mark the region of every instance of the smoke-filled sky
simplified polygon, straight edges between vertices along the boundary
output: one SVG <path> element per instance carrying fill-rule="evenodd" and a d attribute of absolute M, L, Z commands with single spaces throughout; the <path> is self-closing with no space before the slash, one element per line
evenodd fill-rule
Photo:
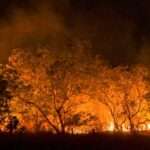
<path fill-rule="evenodd" d="M 87 41 L 91 44 L 92 54 L 101 54 L 113 65 L 140 63 L 150 64 L 150 19 L 150 10 L 149 8 L 150 4 L 149 0 L 104 0 L 35 0 L 0 0 L 0 61 L 3 62 L 7 59 L 12 49 L 20 47 L 27 47 L 33 49 L 40 46 L 47 46 L 53 49 L 65 50 L 69 50 L 69 46 L 76 41 Z"/>

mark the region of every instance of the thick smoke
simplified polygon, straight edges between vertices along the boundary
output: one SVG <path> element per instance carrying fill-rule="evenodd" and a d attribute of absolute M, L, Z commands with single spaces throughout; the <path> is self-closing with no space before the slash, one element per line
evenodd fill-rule
<path fill-rule="evenodd" d="M 52 48 L 56 48 L 60 47 L 62 48 L 64 43 L 65 29 L 64 24 L 64 20 L 63 15 L 62 17 L 60 13 L 56 13 L 52 4 L 47 5 L 45 4 L 41 4 L 41 3 L 38 5 L 33 7 L 36 7 L 30 11 L 29 12 L 28 8 L 22 9 L 17 8 L 16 6 L 12 7 L 10 11 L 9 12 L 9 17 L 4 19 L 3 22 L 1 19 L 0 30 L 0 57 L 1 55 L 0 61 L 2 62 L 6 60 L 10 53 L 12 49 L 17 48 L 27 48 L 34 49 L 37 47 L 51 45 Z"/>
<path fill-rule="evenodd" d="M 38 47 L 47 47 L 50 49 L 68 52 L 74 47 L 79 47 L 75 44 L 86 40 L 89 44 L 92 55 L 101 54 L 114 66 L 122 64 L 131 64 L 141 62 L 148 62 L 149 58 L 147 56 L 148 52 L 143 49 L 141 37 L 141 32 L 143 35 L 143 27 L 139 26 L 141 25 L 138 20 L 133 17 L 132 13 L 126 14 L 124 10 L 120 11 L 120 5 L 115 5 L 104 3 L 99 3 L 97 4 L 96 0 L 92 2 L 83 0 L 79 1 L 69 0 L 50 1 L 44 0 L 40 2 L 33 0 L 29 3 L 29 1 L 16 2 L 17 5 L 10 4 L 7 10 L 6 17 L 1 18 L 0 31 L 0 62 L 5 62 L 10 54 L 11 50 L 17 48 L 25 48 L 34 50 Z"/>

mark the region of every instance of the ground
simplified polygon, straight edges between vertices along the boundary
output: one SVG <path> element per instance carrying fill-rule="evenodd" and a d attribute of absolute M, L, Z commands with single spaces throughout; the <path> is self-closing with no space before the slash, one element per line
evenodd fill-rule
<path fill-rule="evenodd" d="M 137 135 L 122 134 L 104 133 L 100 134 L 80 135 L 52 135 L 48 133 L 41 133 L 37 134 L 19 134 L 15 135 L 1 134 L 0 137 L 0 144 L 1 148 L 0 149 L 19 150 L 31 150 L 29 149 L 36 150 L 61 150 L 65 149 L 72 150 L 80 150 L 85 149 L 85 150 L 89 149 L 94 150 L 100 149 L 101 150 L 114 150 L 135 150 L 143 150 L 150 149 L 150 136 L 148 135 L 135 134 Z"/>

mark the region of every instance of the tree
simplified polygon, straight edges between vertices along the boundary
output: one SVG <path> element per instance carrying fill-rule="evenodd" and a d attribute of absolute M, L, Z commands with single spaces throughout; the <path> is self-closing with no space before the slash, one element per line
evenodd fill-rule
<path fill-rule="evenodd" d="M 124 112 L 122 108 L 122 97 L 121 99 L 122 94 L 120 90 L 119 89 L 119 83 L 118 85 L 121 76 L 120 75 L 121 72 L 117 71 L 120 69 L 112 69 L 106 68 L 102 74 L 98 74 L 101 75 L 97 78 L 99 78 L 97 85 L 98 86 L 96 92 L 96 99 L 106 106 L 111 116 L 113 124 L 114 131 L 120 131 L 122 130 L 122 126 L 126 120 L 125 121 Z"/>
<path fill-rule="evenodd" d="M 129 127 L 130 132 L 134 132 L 138 130 L 139 128 L 140 122 L 146 121 L 146 119 L 144 115 L 142 115 L 148 113 L 147 108 L 147 102 L 145 98 L 145 94 L 146 95 L 148 91 L 147 87 L 147 83 L 145 79 L 147 76 L 147 72 L 148 70 L 143 66 L 134 66 L 136 67 L 129 70 L 131 71 L 125 71 L 124 74 L 125 79 L 121 82 L 120 80 L 120 86 L 122 90 L 123 94 L 122 109 L 123 107 L 124 114 L 126 118 L 127 123 Z"/>
<path fill-rule="evenodd" d="M 19 122 L 16 116 L 10 116 L 9 119 L 9 121 L 6 127 L 8 130 L 11 135 L 16 129 L 17 131 L 17 129 Z"/>
<path fill-rule="evenodd" d="M 114 131 L 130 130 L 131 132 L 135 130 L 138 125 L 142 122 L 143 122 L 144 117 L 143 113 L 147 113 L 146 107 L 147 109 L 147 103 L 144 97 L 147 92 L 147 84 L 145 81 L 145 77 L 147 76 L 147 72 L 146 68 L 139 66 L 134 66 L 134 68 L 124 67 L 119 67 L 111 68 L 107 66 L 106 67 L 102 67 L 104 69 L 99 69 L 100 67 L 98 67 L 96 72 L 96 76 L 91 75 L 89 84 L 90 86 L 87 93 L 90 94 L 93 99 L 99 101 L 100 105 L 104 104 L 108 110 L 108 111 L 111 116 L 113 124 Z"/>
<path fill-rule="evenodd" d="M 97 118 L 93 116 L 89 113 L 77 112 L 78 106 L 85 102 L 85 100 L 83 99 L 78 99 L 76 98 L 82 95 L 81 90 L 81 83 L 80 85 L 82 79 L 81 77 L 81 73 L 78 69 L 78 65 L 77 67 L 73 62 L 68 60 L 67 61 L 62 60 L 64 61 L 57 61 L 51 66 L 49 74 L 50 75 L 51 83 L 51 98 L 54 112 L 58 121 L 58 123 L 60 126 L 60 130 L 61 132 L 65 132 L 69 125 L 70 127 L 72 121 L 72 125 L 77 126 L 78 126 L 85 123 L 85 126 L 89 122 Z M 84 117 L 85 119 L 82 118 L 82 114 Z"/>
<path fill-rule="evenodd" d="M 81 78 L 78 68 L 77 64 L 72 61 L 72 59 L 68 58 L 54 57 L 50 59 L 51 56 L 48 50 L 40 50 L 35 53 L 28 52 L 21 50 L 15 50 L 13 54 L 9 59 L 9 63 L 8 65 L 10 70 L 15 70 L 19 78 L 15 80 L 16 82 L 17 88 L 13 89 L 14 97 L 13 95 L 12 106 L 13 110 L 17 111 L 16 108 L 17 108 L 22 116 L 28 116 L 32 121 L 32 125 L 35 121 L 35 124 L 42 127 L 45 123 L 46 125 L 52 132 L 59 133 L 63 133 L 68 132 L 73 125 L 75 126 L 75 122 L 67 120 L 74 120 L 75 116 L 80 116 L 81 121 L 79 119 L 80 124 L 77 123 L 76 126 L 81 126 L 82 118 L 84 123 L 86 121 L 81 117 L 84 116 L 85 118 L 85 113 L 77 111 L 79 105 L 85 102 L 85 100 L 81 98 L 80 84 Z M 88 122 L 92 121 L 93 116 L 92 118 L 89 112 L 86 114 Z M 22 105 L 21 110 L 17 107 Z M 32 117 L 36 115 L 38 118 Z M 70 122 L 74 123 L 71 126 Z"/>
<path fill-rule="evenodd" d="M 11 93 L 9 89 L 9 87 L 10 81 L 6 78 L 4 72 L 5 68 L 2 64 L 0 70 L 0 120 L 2 127 L 4 124 L 4 122 L 7 117 L 8 117 L 10 112 L 9 105 L 11 97 Z"/>

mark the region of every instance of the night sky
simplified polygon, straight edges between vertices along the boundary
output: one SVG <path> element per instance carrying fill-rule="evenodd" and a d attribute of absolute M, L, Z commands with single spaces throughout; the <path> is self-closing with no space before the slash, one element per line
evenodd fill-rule
<path fill-rule="evenodd" d="M 7 59 L 7 58 L 10 53 L 11 49 L 19 47 L 45 45 L 49 44 L 54 49 L 65 49 L 68 45 L 68 41 L 81 40 L 90 41 L 92 48 L 92 54 L 100 54 L 108 60 L 110 64 L 114 65 L 139 63 L 150 64 L 150 8 L 150 4 L 149 0 L 108 0 L 60 0 L 17 0 L 1 0 L 0 5 L 0 53 L 2 62 Z"/>

